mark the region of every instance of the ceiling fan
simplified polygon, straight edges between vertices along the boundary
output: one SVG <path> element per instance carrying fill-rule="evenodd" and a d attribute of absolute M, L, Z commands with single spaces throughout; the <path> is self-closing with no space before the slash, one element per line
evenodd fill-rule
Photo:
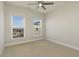
<path fill-rule="evenodd" d="M 37 5 L 36 9 L 37 8 L 42 7 L 45 11 L 46 9 L 44 5 L 53 5 L 55 3 L 51 2 L 48 3 L 43 1 L 38 1 L 35 3 L 30 3 L 27 5 Z"/>

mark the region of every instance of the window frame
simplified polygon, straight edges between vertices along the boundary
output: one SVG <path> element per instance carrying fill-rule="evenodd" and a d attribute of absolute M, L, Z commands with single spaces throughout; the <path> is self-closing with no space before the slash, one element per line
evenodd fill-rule
<path fill-rule="evenodd" d="M 24 22 L 23 26 L 24 32 L 24 37 L 18 38 L 13 38 L 13 19 L 12 21 L 13 17 L 14 16 L 19 16 L 21 15 L 15 15 L 11 16 L 10 18 L 11 22 L 11 39 L 15 40 L 18 39 L 24 39 L 25 37 L 25 17 L 22 16 L 23 18 L 23 24 Z"/>
<path fill-rule="evenodd" d="M 33 37 L 39 37 L 42 36 L 42 26 L 43 26 L 43 23 L 42 22 L 43 22 L 41 18 L 34 18 L 34 19 L 32 19 L 32 27 L 33 29 L 32 30 L 33 31 L 33 34 L 32 35 L 33 35 Z M 36 25 L 34 26 L 34 22 L 33 21 L 37 20 L 36 21 L 39 20 L 40 21 L 40 26 L 37 26 Z M 36 31 L 36 29 L 35 28 L 40 28 L 40 32 L 39 31 Z M 39 32 L 39 34 L 36 35 L 35 32 Z M 39 30 L 39 29 L 38 29 Z"/>

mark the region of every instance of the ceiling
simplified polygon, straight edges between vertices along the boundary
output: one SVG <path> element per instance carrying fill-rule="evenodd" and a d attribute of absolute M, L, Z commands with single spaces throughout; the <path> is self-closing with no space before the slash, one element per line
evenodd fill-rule
<path fill-rule="evenodd" d="M 56 4 L 52 5 L 45 5 L 46 9 L 45 11 L 42 7 L 38 7 L 40 8 L 36 9 L 37 6 L 35 5 L 27 5 L 30 3 L 37 3 L 34 1 L 8 1 L 5 3 L 13 4 L 24 7 L 29 8 L 38 12 L 45 13 L 47 13 L 54 9 L 55 5 Z M 52 2 L 54 1 L 44 1 L 47 2 Z M 56 2 L 54 2 L 54 3 L 55 3 Z"/>
<path fill-rule="evenodd" d="M 29 8 L 35 11 L 43 13 L 48 13 L 52 11 L 57 10 L 56 8 L 59 8 L 63 6 L 71 4 L 70 5 L 74 4 L 73 5 L 79 4 L 79 2 L 77 1 L 43 1 L 46 2 L 53 2 L 55 4 L 51 5 L 45 5 L 46 9 L 45 11 L 44 9 L 40 7 L 37 9 L 36 10 L 37 5 L 27 5 L 30 3 L 36 3 L 36 1 L 7 1 L 6 3 L 12 4 L 20 6 L 27 8 Z"/>

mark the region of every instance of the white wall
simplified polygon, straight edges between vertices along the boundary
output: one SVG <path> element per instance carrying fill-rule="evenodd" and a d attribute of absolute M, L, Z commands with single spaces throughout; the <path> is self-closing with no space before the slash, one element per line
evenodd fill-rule
<path fill-rule="evenodd" d="M 45 32 L 44 23 L 44 16 L 43 18 L 44 15 L 40 13 L 36 12 L 33 11 L 27 8 L 20 7 L 20 6 L 9 4 L 5 4 L 5 20 L 6 18 L 5 23 L 5 45 L 14 44 L 18 42 L 23 42 L 28 41 L 41 39 L 42 38 L 43 40 L 44 36 L 44 30 Z M 16 16 L 17 15 L 26 17 L 25 18 L 25 38 L 23 39 L 12 40 L 11 37 L 11 16 L 12 16 L 15 15 Z M 43 24 L 41 36 L 37 37 L 38 38 L 34 37 L 33 37 L 32 33 L 33 35 L 32 28 L 32 20 L 35 18 L 38 17 L 41 19 L 42 19 L 43 23 L 42 26 Z"/>
<path fill-rule="evenodd" d="M 2 52 L 4 47 L 4 11 L 3 2 L 0 2 L 0 56 Z"/>
<path fill-rule="evenodd" d="M 50 40 L 52 40 L 60 42 L 64 44 L 66 44 L 70 46 L 75 47 L 75 50 L 77 47 L 79 51 L 79 2 L 57 2 L 57 4 L 55 4 L 55 9 L 47 15 L 46 22 L 46 30 L 47 38 Z"/>

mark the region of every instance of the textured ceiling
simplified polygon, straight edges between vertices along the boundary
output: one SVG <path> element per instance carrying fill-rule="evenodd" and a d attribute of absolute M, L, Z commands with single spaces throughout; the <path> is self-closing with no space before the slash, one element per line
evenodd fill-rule
<path fill-rule="evenodd" d="M 13 4 L 27 8 L 29 8 L 35 11 L 37 11 L 43 13 L 48 13 L 52 11 L 57 10 L 56 8 L 59 8 L 65 5 L 69 5 L 69 4 L 71 5 L 74 4 L 72 5 L 79 4 L 79 1 L 44 1 L 47 2 L 54 2 L 54 5 L 45 5 L 46 9 L 45 11 L 44 9 L 40 7 L 37 9 L 36 10 L 37 5 L 27 5 L 30 3 L 37 3 L 34 1 L 8 1 L 5 3 Z"/>
<path fill-rule="evenodd" d="M 18 5 L 24 7 L 29 8 L 36 11 L 43 13 L 47 13 L 54 9 L 54 5 L 56 4 L 52 5 L 45 5 L 46 9 L 45 11 L 42 7 L 40 7 L 36 9 L 37 5 L 27 5 L 30 3 L 37 3 L 33 1 L 7 1 L 6 3 Z M 54 2 L 52 1 L 45 1 L 48 2 Z"/>

